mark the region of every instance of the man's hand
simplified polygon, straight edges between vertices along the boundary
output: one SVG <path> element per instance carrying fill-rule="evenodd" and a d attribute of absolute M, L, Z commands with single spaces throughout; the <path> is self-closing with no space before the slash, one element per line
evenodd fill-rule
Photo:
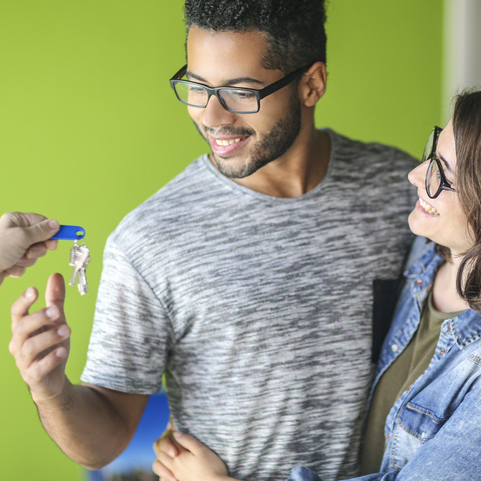
<path fill-rule="evenodd" d="M 12 305 L 12 337 L 9 347 L 22 377 L 30 388 L 32 397 L 35 402 L 49 399 L 59 395 L 62 391 L 66 382 L 65 369 L 70 347 L 70 329 L 66 323 L 64 312 L 65 286 L 63 277 L 59 274 L 54 274 L 49 279 L 45 295 L 47 307 L 30 315 L 28 311 L 38 297 L 38 291 L 34 288 L 30 288 Z"/>
<path fill-rule="evenodd" d="M 0 217 L 0 285 L 6 276 L 19 277 L 25 272 L 26 268 L 31 266 L 36 263 L 37 258 L 44 256 L 48 250 L 54 250 L 57 246 L 57 240 L 49 240 L 59 229 L 59 223 L 55 220 L 49 220 L 45 217 L 38 214 L 13 212 L 15 213 L 7 213 Z"/>
<path fill-rule="evenodd" d="M 192 436 L 175 431 L 171 438 L 163 437 L 156 441 L 154 448 L 157 455 L 157 459 L 153 465 L 154 472 L 159 475 L 162 481 L 235 481 L 228 476 L 227 468 L 221 459 L 212 451 L 193 437 Z M 175 449 L 172 447 L 175 442 Z"/>

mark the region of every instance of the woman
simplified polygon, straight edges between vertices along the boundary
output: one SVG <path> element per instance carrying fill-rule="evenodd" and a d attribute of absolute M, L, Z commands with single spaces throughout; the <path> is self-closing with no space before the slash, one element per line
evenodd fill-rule
<path fill-rule="evenodd" d="M 429 140 L 422 163 L 409 174 L 409 180 L 418 190 L 419 199 L 409 218 L 409 227 L 416 234 L 432 240 L 424 255 L 406 272 L 406 283 L 399 299 L 391 328 L 384 343 L 374 382 L 367 421 L 362 466 L 363 475 L 355 479 L 359 481 L 421 480 L 426 481 L 481 479 L 481 91 L 461 94 L 456 100 L 453 118 L 443 130 L 436 128 Z M 213 452 L 189 435 L 176 433 L 179 450 L 177 457 L 163 450 L 160 441 L 156 470 L 164 479 L 215 481 L 230 481 L 225 465 Z M 319 477 L 307 468 L 299 467 L 293 470 L 289 481 L 320 481 Z"/>

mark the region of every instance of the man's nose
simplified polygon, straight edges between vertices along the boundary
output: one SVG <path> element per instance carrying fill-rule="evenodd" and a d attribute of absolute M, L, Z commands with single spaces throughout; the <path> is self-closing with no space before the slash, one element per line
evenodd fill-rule
<path fill-rule="evenodd" d="M 232 124 L 234 122 L 236 114 L 228 111 L 223 107 L 219 100 L 216 96 L 212 95 L 209 100 L 207 105 L 204 109 L 202 116 L 202 123 L 207 127 L 216 127 L 220 125 Z"/>

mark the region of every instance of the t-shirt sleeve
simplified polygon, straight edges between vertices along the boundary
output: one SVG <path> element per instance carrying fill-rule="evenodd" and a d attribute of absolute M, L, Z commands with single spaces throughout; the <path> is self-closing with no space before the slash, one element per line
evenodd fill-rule
<path fill-rule="evenodd" d="M 143 394 L 151 394 L 157 392 L 161 387 L 164 368 L 172 337 L 169 320 L 160 302 L 156 297 L 151 287 L 129 260 L 122 250 L 116 246 L 113 240 L 109 238 L 104 254 L 104 263 L 96 306 L 94 321 L 87 357 L 87 362 L 81 377 L 82 381 L 123 392 Z"/>

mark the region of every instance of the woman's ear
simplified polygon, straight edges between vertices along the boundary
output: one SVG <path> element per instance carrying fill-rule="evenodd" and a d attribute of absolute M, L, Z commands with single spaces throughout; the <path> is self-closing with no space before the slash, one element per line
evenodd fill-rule
<path fill-rule="evenodd" d="M 326 88 L 326 82 L 327 78 L 326 67 L 323 62 L 316 62 L 310 67 L 308 71 L 304 73 L 299 84 L 299 89 L 301 100 L 306 107 L 314 107 L 319 100 L 324 95 Z"/>

